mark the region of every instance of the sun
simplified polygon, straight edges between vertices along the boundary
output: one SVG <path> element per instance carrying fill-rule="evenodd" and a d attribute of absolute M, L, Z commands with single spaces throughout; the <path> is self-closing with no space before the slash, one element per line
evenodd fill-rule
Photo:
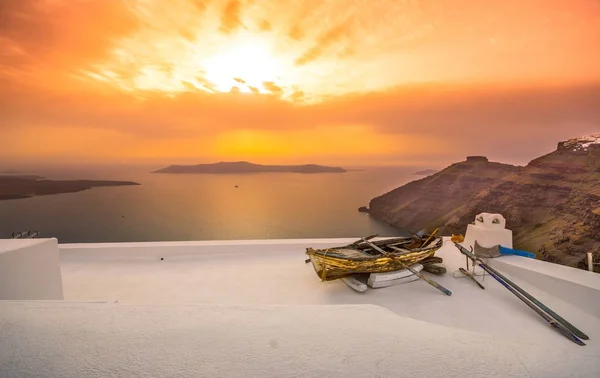
<path fill-rule="evenodd" d="M 167 36 L 151 43 L 149 37 L 128 38 L 116 45 L 106 60 L 82 69 L 77 78 L 89 82 L 111 85 L 128 92 L 160 92 L 172 97 L 182 93 L 195 92 L 205 92 L 211 94 L 237 92 L 258 94 L 296 103 L 307 100 L 306 91 L 307 75 L 295 65 L 296 54 L 287 50 L 272 36 L 258 35 L 248 32 L 231 36 L 208 34 L 203 38 L 197 36 L 186 39 L 179 36 Z"/>
<path fill-rule="evenodd" d="M 281 84 L 281 75 L 283 71 L 283 67 L 281 63 L 271 52 L 267 45 L 256 42 L 246 42 L 228 46 L 224 46 L 222 51 L 205 60 L 202 65 L 205 72 L 204 78 L 213 85 L 214 89 L 220 92 L 228 92 L 237 87 L 242 92 L 249 93 L 253 92 L 262 93 L 272 93 L 269 89 L 265 88 L 264 83 L 269 82 L 276 85 Z"/>

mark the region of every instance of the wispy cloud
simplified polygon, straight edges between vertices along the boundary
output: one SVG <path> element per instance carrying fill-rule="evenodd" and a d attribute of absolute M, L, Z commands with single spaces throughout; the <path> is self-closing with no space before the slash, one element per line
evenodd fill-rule
<path fill-rule="evenodd" d="M 12 89 L 0 106 L 0 111 L 4 116 L 3 130 L 25 128 L 29 125 L 44 125 L 49 128 L 61 125 L 77 125 L 80 129 L 92 128 L 111 129 L 139 137 L 162 138 L 172 135 L 183 136 L 197 136 L 242 128 L 254 130 L 277 131 L 302 129 L 308 130 L 327 125 L 342 125 L 355 124 L 368 125 L 375 134 L 416 134 L 428 135 L 434 138 L 453 138 L 467 144 L 471 138 L 483 138 L 487 135 L 509 140 L 519 135 L 539 134 L 539 139 L 563 133 L 582 132 L 600 120 L 600 84 L 576 87 L 499 88 L 463 86 L 424 86 L 402 87 L 387 92 L 350 96 L 309 106 L 296 106 L 273 97 L 230 93 L 213 95 L 202 91 L 179 94 L 173 97 L 158 93 L 133 101 L 128 94 L 119 92 L 105 93 L 87 92 L 56 94 L 45 93 L 31 94 L 26 88 Z M 281 90 L 274 83 L 265 83 L 273 93 Z"/>
<path fill-rule="evenodd" d="M 519 2 L 462 0 L 451 1 L 345 0 L 316 1 L 146 0 L 113 1 L 95 0 L 1 0 L 0 5 L 0 141 L 11 140 L 10 147 L 0 148 L 0 160 L 34 155 L 40 140 L 52 140 L 61 147 L 61 132 L 68 133 L 64 146 L 47 152 L 48 160 L 52 153 L 107 157 L 99 149 L 77 146 L 95 141 L 113 146 L 113 151 L 129 150 L 131 158 L 147 159 L 152 153 L 175 158 L 178 151 L 188 157 L 212 152 L 210 145 L 235 137 L 238 145 L 252 142 L 247 133 L 258 133 L 265 144 L 278 142 L 297 143 L 296 154 L 317 153 L 311 146 L 339 134 L 350 149 L 369 136 L 386 146 L 378 159 L 390 159 L 417 154 L 425 141 L 438 146 L 443 156 L 464 155 L 463 147 L 513 156 L 535 156 L 559 138 L 591 131 L 600 118 L 598 87 L 600 80 L 600 6 L 593 0 L 524 1 Z M 509 144 L 524 135 L 535 135 L 540 144 L 517 150 Z M 450 149 L 436 145 L 443 141 L 452 142 Z"/>
<path fill-rule="evenodd" d="M 344 21 L 328 30 L 318 37 L 314 46 L 313 46 L 295 61 L 297 65 L 303 65 L 308 63 L 317 59 L 325 53 L 327 49 L 339 42 L 345 37 L 348 36 L 352 29 L 352 20 L 344 20 Z"/>
<path fill-rule="evenodd" d="M 0 34 L 0 75 L 15 80 L 37 80 L 36 72 L 45 78 L 54 77 L 65 85 L 69 77 L 108 78 L 104 82 L 132 90 L 186 91 L 201 86 L 195 81 L 207 79 L 204 63 L 215 55 L 250 44 L 267 46 L 271 58 L 282 68 L 266 81 L 275 82 L 288 95 L 301 91 L 307 99 L 354 92 L 381 90 L 409 82 L 480 81 L 581 81 L 600 78 L 595 62 L 599 61 L 600 15 L 598 3 L 590 0 L 562 0 L 544 4 L 531 0 L 521 2 L 458 0 L 451 4 L 432 0 L 405 1 L 387 0 L 376 1 L 344 0 L 282 2 L 278 1 L 244 2 L 237 0 L 183 0 L 171 2 L 156 0 L 131 0 L 126 2 L 93 0 L 54 1 L 7 0 L 0 2 L 3 19 Z M 239 66 L 248 65 L 247 59 L 240 58 Z"/>
<path fill-rule="evenodd" d="M 262 20 L 259 24 L 259 28 L 261 31 L 268 32 L 272 30 L 272 27 L 270 22 L 266 20 Z"/>
<path fill-rule="evenodd" d="M 242 9 L 242 5 L 241 1 L 237 0 L 229 0 L 225 6 L 221 15 L 220 22 L 220 26 L 219 30 L 226 34 L 230 34 L 240 28 L 245 27 L 240 17 Z"/>

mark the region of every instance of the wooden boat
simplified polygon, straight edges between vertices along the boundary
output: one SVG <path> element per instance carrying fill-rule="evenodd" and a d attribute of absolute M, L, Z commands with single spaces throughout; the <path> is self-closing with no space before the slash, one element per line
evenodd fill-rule
<path fill-rule="evenodd" d="M 399 270 L 404 268 L 404 264 L 410 265 L 432 256 L 443 246 L 443 239 L 432 234 L 415 237 L 395 238 L 373 241 L 372 243 L 389 253 L 387 255 L 383 255 L 361 240 L 345 246 L 322 249 L 307 248 L 306 253 L 316 272 L 322 281 L 330 281 L 362 273 L 381 273 Z"/>

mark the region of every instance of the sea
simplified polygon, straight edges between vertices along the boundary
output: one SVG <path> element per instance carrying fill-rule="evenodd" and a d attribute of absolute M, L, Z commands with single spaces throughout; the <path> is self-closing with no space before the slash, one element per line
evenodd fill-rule
<path fill-rule="evenodd" d="M 139 242 L 163 241 L 284 239 L 315 238 L 351 238 L 377 234 L 381 236 L 403 236 L 407 234 L 405 230 L 394 228 L 372 218 L 368 214 L 358 212 L 359 206 L 367 206 L 371 199 L 421 177 L 413 174 L 420 168 L 400 167 L 360 168 L 339 174 L 252 173 L 246 174 L 155 174 L 146 169 L 120 167 L 114 169 L 80 170 L 33 172 L 49 179 L 95 179 L 136 181 L 140 186 L 100 187 L 80 192 L 40 196 L 24 199 L 0 201 L 0 238 L 10 238 L 13 232 L 37 231 L 40 237 L 56 237 L 60 243 Z"/>

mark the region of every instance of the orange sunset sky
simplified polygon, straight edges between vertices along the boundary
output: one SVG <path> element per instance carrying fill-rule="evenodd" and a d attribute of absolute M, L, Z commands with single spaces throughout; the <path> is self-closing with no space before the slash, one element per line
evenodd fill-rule
<path fill-rule="evenodd" d="M 444 166 L 472 154 L 486 154 L 490 159 L 520 164 L 554 149 L 558 140 L 600 130 L 600 0 L 242 0 L 0 0 L 0 169 L 41 164 L 180 164 L 243 160 L 261 163 L 312 163 L 349 166 L 372 165 L 417 165 Z"/>

